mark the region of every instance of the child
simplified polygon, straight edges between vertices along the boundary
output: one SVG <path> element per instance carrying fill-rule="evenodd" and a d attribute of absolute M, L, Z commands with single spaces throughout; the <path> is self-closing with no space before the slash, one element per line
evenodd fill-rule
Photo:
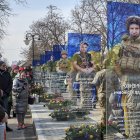
<path fill-rule="evenodd" d="M 26 73 L 23 71 L 22 71 L 19 76 L 19 77 L 14 79 L 13 84 L 13 93 L 12 91 L 13 99 L 13 106 L 14 110 L 16 113 L 16 115 L 18 123 L 18 129 L 22 129 L 25 128 L 24 121 L 25 115 L 27 111 L 28 101 L 28 90 L 29 92 L 28 83 L 26 77 Z"/>

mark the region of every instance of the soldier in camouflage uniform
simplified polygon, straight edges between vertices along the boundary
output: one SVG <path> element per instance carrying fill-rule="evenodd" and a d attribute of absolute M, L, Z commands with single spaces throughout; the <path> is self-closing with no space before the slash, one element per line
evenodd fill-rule
<path fill-rule="evenodd" d="M 140 71 L 140 66 L 139 68 L 140 60 L 140 17 L 129 17 L 127 20 L 127 28 L 129 31 L 129 35 L 125 37 L 125 38 L 122 42 L 122 47 L 120 56 L 122 61 L 125 57 L 127 60 L 127 68 L 124 68 L 124 67 L 121 60 L 120 65 L 120 66 L 122 69 L 123 74 L 122 79 L 122 88 L 124 96 L 123 95 L 124 101 L 123 103 L 126 103 L 126 108 L 124 107 L 125 122 L 126 128 L 126 134 L 130 137 L 140 138 L 140 123 L 139 119 L 140 115 L 140 93 L 137 94 L 138 91 L 140 91 L 139 81 L 140 79 L 140 75 L 139 77 Z M 131 86 L 131 87 L 130 87 L 126 89 L 126 85 L 127 85 L 130 84 Z M 133 87 L 132 88 L 132 84 L 139 85 L 135 87 Z M 131 61 L 128 65 L 130 59 L 132 62 Z M 132 65 L 129 64 L 133 63 Z M 128 130 L 127 128 L 128 126 Z"/>
<path fill-rule="evenodd" d="M 64 49 L 61 53 L 62 58 L 57 62 L 56 68 L 57 72 L 62 73 L 66 73 L 70 71 L 71 69 L 70 65 L 71 67 L 71 62 L 70 61 L 67 57 L 67 53 Z"/>
<path fill-rule="evenodd" d="M 106 62 L 104 60 L 104 69 L 100 70 L 102 71 L 97 72 L 95 76 L 93 82 L 92 80 L 92 84 L 96 85 L 97 89 L 97 92 L 98 100 L 101 110 L 101 122 L 104 126 L 106 124 L 106 120 L 108 120 L 109 116 L 111 112 L 110 113 L 111 109 L 111 106 L 109 106 L 109 98 L 111 94 L 112 93 L 113 93 L 119 89 L 119 83 L 118 76 L 115 72 L 114 69 L 110 69 L 108 68 L 107 70 L 106 66 Z"/>
<path fill-rule="evenodd" d="M 140 78 L 139 73 L 140 75 L 140 17 L 136 16 L 132 16 L 128 18 L 126 22 L 127 29 L 129 33 L 128 35 L 124 35 L 122 38 L 122 42 L 114 47 L 113 48 L 111 52 L 111 58 L 116 58 L 113 63 L 118 63 L 121 70 L 121 73 L 122 75 L 120 79 L 121 79 L 121 83 L 122 87 L 121 87 L 123 95 L 122 96 L 122 107 L 124 110 L 124 117 L 125 129 L 125 133 L 129 138 L 133 138 L 136 139 L 140 137 L 140 119 L 139 121 L 140 113 L 140 87 L 139 82 Z"/>
<path fill-rule="evenodd" d="M 76 79 L 76 81 L 80 82 L 80 107 L 84 107 L 88 109 L 88 108 L 90 109 L 92 105 L 92 91 L 91 93 L 92 88 L 90 84 L 88 84 L 92 81 L 95 74 L 94 69 L 94 64 L 92 60 L 91 59 L 91 53 L 90 55 L 87 51 L 88 44 L 84 42 L 83 41 L 80 45 L 80 52 L 75 53 L 72 59 L 72 62 L 74 70 L 77 72 Z"/>
<path fill-rule="evenodd" d="M 61 88 L 60 92 L 66 92 L 67 91 L 66 86 L 65 80 L 66 78 L 67 73 L 70 72 L 71 68 L 71 63 L 69 59 L 67 57 L 67 51 L 63 50 L 61 52 L 61 57 L 59 61 L 57 62 L 56 67 L 56 71 L 59 73 L 57 73 L 59 78 L 57 78 L 61 81 L 58 81 L 58 86 L 60 90 Z M 63 84 L 64 85 L 61 84 L 62 82 Z"/>

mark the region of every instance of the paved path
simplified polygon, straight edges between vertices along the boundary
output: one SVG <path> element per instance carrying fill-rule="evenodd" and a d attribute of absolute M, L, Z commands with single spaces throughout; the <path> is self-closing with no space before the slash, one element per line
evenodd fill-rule
<path fill-rule="evenodd" d="M 11 129 L 12 127 L 13 131 L 11 132 L 7 132 L 7 140 L 37 140 L 37 138 L 36 138 L 32 122 L 31 116 L 29 112 L 28 112 L 25 119 L 25 124 L 29 127 L 25 128 L 27 129 L 17 130 L 16 126 L 17 128 L 17 122 L 16 118 L 14 118 L 8 119 L 8 123 Z"/>
<path fill-rule="evenodd" d="M 41 103 L 38 104 L 35 104 L 30 106 L 30 108 L 32 113 L 32 117 L 35 125 L 36 131 L 36 133 L 38 140 L 60 140 L 64 139 L 65 135 L 65 129 L 69 127 L 71 125 L 78 125 L 78 126 L 82 124 L 95 124 L 100 121 L 101 117 L 101 112 L 99 108 L 95 109 L 92 111 L 89 112 L 92 114 L 88 115 L 89 119 L 85 120 L 80 120 L 64 121 L 60 121 L 52 120 L 52 118 L 48 115 L 54 110 L 50 110 L 46 108 L 48 107 L 43 107 L 43 104 Z M 125 140 L 121 134 L 117 133 L 117 131 L 113 131 L 112 133 L 107 136 L 106 136 L 105 140 Z"/>
<path fill-rule="evenodd" d="M 32 114 L 33 119 L 35 123 L 36 131 L 37 135 L 36 137 L 34 130 L 30 113 L 28 112 L 26 116 L 25 123 L 25 124 L 30 126 L 23 130 L 16 130 L 17 122 L 16 118 L 12 118 L 8 120 L 9 124 L 10 127 L 13 128 L 13 132 L 7 132 L 7 140 L 37 140 L 37 136 L 38 137 L 38 140 L 61 140 L 65 137 L 65 133 L 64 129 L 69 127 L 72 123 L 72 125 L 74 124 L 79 125 L 83 123 L 88 124 L 88 123 L 93 124 L 99 121 L 100 119 L 100 111 L 97 105 L 97 109 L 94 109 L 89 116 L 90 119 L 84 121 L 80 120 L 76 121 L 62 121 L 58 122 L 54 120 L 53 121 L 49 115 L 49 113 L 53 111 L 46 108 L 41 104 L 35 104 L 32 106 L 30 106 Z M 115 139 L 110 137 L 105 140 L 113 140 Z M 123 140 L 119 138 L 117 139 L 114 140 Z"/>
<path fill-rule="evenodd" d="M 52 120 L 52 118 L 48 115 L 54 110 L 48 110 L 47 107 L 43 107 L 43 105 L 41 104 L 35 104 L 37 105 L 32 105 L 30 106 L 34 123 L 35 123 L 36 131 L 38 139 L 39 140 L 62 140 L 65 136 L 65 128 L 67 128 L 71 125 L 75 125 L 88 124 L 96 124 L 97 122 L 100 118 L 99 112 L 97 113 L 96 113 L 92 111 L 91 112 L 90 116 L 89 114 L 89 119 L 85 120 L 81 120 L 65 121 L 60 121 Z M 93 118 L 94 116 L 94 120 Z"/>

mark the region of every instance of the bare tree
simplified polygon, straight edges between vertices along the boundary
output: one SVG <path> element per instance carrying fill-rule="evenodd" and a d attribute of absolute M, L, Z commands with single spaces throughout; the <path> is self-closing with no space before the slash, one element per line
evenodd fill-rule
<path fill-rule="evenodd" d="M 80 5 L 75 6 L 73 10 L 72 8 L 71 15 L 71 19 L 69 23 L 71 22 L 70 27 L 69 25 L 64 19 L 60 13 L 60 12 L 56 6 L 51 5 L 47 7 L 48 11 L 46 17 L 33 23 L 30 27 L 30 32 L 39 34 L 42 41 L 42 43 L 40 46 L 40 50 L 44 51 L 47 50 L 51 50 L 53 45 L 56 44 L 64 44 L 65 40 L 65 33 L 70 29 L 75 32 L 81 33 L 81 34 L 85 33 L 92 34 L 100 34 L 101 36 L 101 47 L 102 55 L 103 55 L 107 47 L 107 4 L 108 0 L 81 0 L 81 1 Z M 136 3 L 140 3 L 139 0 L 112 0 L 112 2 L 123 2 Z"/>
<path fill-rule="evenodd" d="M 8 19 L 12 14 L 13 16 L 12 9 L 10 7 L 9 1 L 7 0 L 0 0 L 0 41 L 4 36 L 5 34 L 6 36 L 5 28 L 9 22 Z M 26 3 L 26 0 L 16 0 L 14 1 L 18 4 L 22 4 Z"/>
<path fill-rule="evenodd" d="M 83 33 L 94 34 L 101 34 L 102 36 L 102 40 L 101 44 L 102 48 L 102 54 L 105 50 L 107 36 L 106 38 L 106 22 L 107 20 L 105 14 L 106 16 L 106 2 L 102 0 L 97 1 L 95 0 L 82 0 L 80 6 L 76 6 L 72 11 L 72 27 L 71 29 L 75 32 Z"/>
<path fill-rule="evenodd" d="M 100 34 L 101 36 L 101 40 L 102 54 L 103 54 L 107 47 L 107 4 L 108 0 L 81 0 L 81 2 L 79 6 L 75 6 L 71 13 L 71 19 L 72 21 L 71 26 L 71 30 L 75 32 L 81 33 L 96 34 Z M 123 2 L 139 4 L 140 2 L 140 0 L 110 0 L 108 1 L 117 2 Z M 126 12 L 128 11 L 123 11 Z"/>
<path fill-rule="evenodd" d="M 30 27 L 30 32 L 33 34 L 39 34 L 40 37 L 42 42 L 38 47 L 39 47 L 37 51 L 42 52 L 48 50 L 52 50 L 53 45 L 57 44 L 58 45 L 64 45 L 65 43 L 65 34 L 68 29 L 69 29 L 69 25 L 68 24 L 60 13 L 60 10 L 55 6 L 50 5 L 47 9 L 48 11 L 45 17 L 46 18 L 44 18 L 33 23 Z M 25 54 L 27 54 L 26 58 L 29 58 L 31 56 L 29 52 L 25 51 Z M 23 49 L 22 54 L 24 54 L 24 50 Z"/>
<path fill-rule="evenodd" d="M 5 34 L 4 28 L 8 22 L 8 18 L 11 14 L 10 15 L 11 11 L 11 8 L 10 10 L 9 3 L 8 2 L 4 0 L 0 0 L 0 39 L 2 39 Z"/>
<path fill-rule="evenodd" d="M 51 6 L 47 7 L 48 11 L 46 17 L 39 22 L 37 22 L 31 26 L 32 31 L 35 32 L 37 31 L 37 28 L 39 28 L 39 33 L 41 34 L 42 38 L 44 38 L 46 46 L 44 46 L 44 48 L 47 48 L 47 46 L 52 47 L 52 45 L 56 44 L 60 45 L 65 43 L 65 33 L 68 29 L 69 28 L 68 24 L 64 19 L 62 15 L 60 14 L 60 10 L 55 6 L 49 5 Z"/>

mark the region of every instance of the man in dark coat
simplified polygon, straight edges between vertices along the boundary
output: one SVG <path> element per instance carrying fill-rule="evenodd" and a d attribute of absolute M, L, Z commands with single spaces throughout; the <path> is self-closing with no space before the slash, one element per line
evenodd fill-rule
<path fill-rule="evenodd" d="M 5 62 L 1 61 L 0 62 L 0 85 L 1 89 L 3 92 L 2 100 L 3 102 L 3 106 L 6 112 L 8 111 L 8 98 L 11 92 L 12 88 L 12 79 L 9 72 L 7 71 L 6 70 L 6 66 Z M 8 131 L 12 131 L 12 129 L 7 126 L 7 122 L 6 125 L 6 130 Z"/>

